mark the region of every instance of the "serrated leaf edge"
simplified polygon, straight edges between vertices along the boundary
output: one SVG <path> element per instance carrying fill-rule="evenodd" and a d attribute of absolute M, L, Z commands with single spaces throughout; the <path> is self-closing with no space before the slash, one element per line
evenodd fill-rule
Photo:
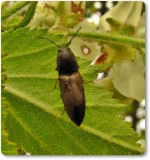
<path fill-rule="evenodd" d="M 81 125 L 80 128 L 99 137 L 102 139 L 106 140 L 107 141 L 124 147 L 130 150 L 135 151 L 141 153 L 143 153 L 143 149 L 138 147 L 135 147 L 127 143 L 110 136 L 109 135 L 99 131 L 93 129 L 85 125 Z M 30 96 L 30 97 L 23 94 L 18 91 L 7 85 L 5 88 L 6 91 L 10 93 L 15 95 L 16 96 L 21 98 L 28 102 L 33 104 L 47 112 L 57 117 L 58 118 L 63 119 L 62 118 L 60 114 L 49 107 L 45 104 L 42 103 L 38 100 Z M 65 119 L 62 120 L 64 120 L 68 122 L 68 123 L 72 123 L 70 122 Z"/>

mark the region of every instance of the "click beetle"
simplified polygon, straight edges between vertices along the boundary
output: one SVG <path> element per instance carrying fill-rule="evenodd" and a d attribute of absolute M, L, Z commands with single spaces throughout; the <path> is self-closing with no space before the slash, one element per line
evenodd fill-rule
<path fill-rule="evenodd" d="M 65 109 L 65 110 L 72 121 L 78 126 L 80 126 L 84 118 L 85 112 L 85 97 L 83 85 L 83 81 L 81 76 L 78 70 L 79 67 L 75 57 L 73 53 L 69 47 L 68 47 L 71 43 L 71 42 L 81 28 L 81 26 L 74 35 L 69 42 L 65 47 L 61 47 L 49 39 L 45 37 L 44 39 L 47 39 L 57 46 L 59 49 L 58 48 L 57 61 L 57 65 L 56 70 L 58 71 L 59 79 L 59 84 L 61 92 L 61 96 Z"/>

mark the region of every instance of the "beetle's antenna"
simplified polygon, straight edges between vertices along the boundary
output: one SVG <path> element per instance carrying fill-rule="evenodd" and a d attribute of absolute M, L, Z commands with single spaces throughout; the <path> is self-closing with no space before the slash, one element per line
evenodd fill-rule
<path fill-rule="evenodd" d="M 66 46 L 69 46 L 71 43 L 73 39 L 77 34 L 81 28 L 82 27 L 80 27 L 73 36 L 69 42 L 68 42 Z"/>
<path fill-rule="evenodd" d="M 61 48 L 61 47 L 51 40 L 49 38 L 45 37 L 40 37 L 40 39 L 45 39 L 49 41 L 55 45 L 59 48 Z"/>

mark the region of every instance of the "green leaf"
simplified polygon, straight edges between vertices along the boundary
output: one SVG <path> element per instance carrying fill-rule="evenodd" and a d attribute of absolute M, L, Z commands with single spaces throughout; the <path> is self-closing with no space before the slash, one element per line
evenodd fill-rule
<path fill-rule="evenodd" d="M 112 93 L 102 90 L 91 83 L 84 84 L 84 87 L 86 99 L 86 112 L 84 120 L 80 127 L 71 122 L 66 113 L 62 117 L 61 114 L 64 109 L 62 101 L 60 97 L 60 92 L 58 84 L 55 90 L 53 89 L 59 74 L 55 70 L 56 65 L 57 47 L 45 40 L 38 38 L 44 36 L 48 37 L 59 45 L 66 44 L 66 42 L 62 36 L 50 33 L 46 33 L 48 30 L 30 30 L 27 28 L 21 28 L 23 29 L 11 30 L 2 34 L 2 52 L 7 54 L 7 56 L 3 57 L 3 66 L 5 67 L 7 74 L 7 79 L 4 90 L 4 94 L 9 104 L 7 111 L 6 123 L 6 127 L 9 134 L 9 140 L 15 143 L 26 152 L 35 155 L 114 155 L 125 155 L 142 154 L 143 152 L 142 148 L 137 143 L 137 136 L 131 127 L 129 123 L 124 121 L 123 114 L 126 106 L 118 101 L 112 98 Z M 77 60 L 80 67 L 79 70 L 85 82 L 92 81 L 96 78 L 99 68 L 91 66 L 89 61 L 79 58 Z"/>
<path fill-rule="evenodd" d="M 12 5 L 8 6 L 9 7 L 3 9 L 2 14 L 3 12 L 2 19 L 3 19 L 2 24 L 2 29 L 3 31 L 6 30 L 13 28 L 16 29 L 21 27 L 25 27 L 31 20 L 34 14 L 36 7 L 36 6 L 38 2 L 15 2 L 16 3 L 12 3 Z M 28 4 L 29 3 L 29 5 L 25 8 L 26 10 L 23 9 L 24 6 Z"/>
<path fill-rule="evenodd" d="M 35 12 L 36 6 L 38 2 L 30 2 L 30 5 L 26 13 L 24 18 L 22 20 L 18 25 L 13 28 L 17 29 L 15 28 L 25 27 L 31 20 Z"/>
<path fill-rule="evenodd" d="M 24 153 L 20 150 L 22 149 L 19 149 L 15 143 L 9 141 L 8 139 L 8 135 L 5 122 L 7 115 L 7 110 L 8 104 L 4 97 L 2 97 L 2 117 L 1 115 L 2 119 L 2 123 L 3 121 L 2 126 L 2 133 L 1 135 L 2 139 L 1 144 L 2 148 L 1 149 L 3 154 L 6 155 L 13 155 L 22 154 Z"/>
<path fill-rule="evenodd" d="M 25 2 L 19 2 L 13 3 L 10 7 L 6 9 L 4 7 L 4 10 L 2 10 L 2 20 L 4 20 L 9 17 L 11 16 L 19 10 L 21 9 L 29 3 L 28 1 L 23 1 Z M 3 3 L 5 3 L 4 1 Z"/>

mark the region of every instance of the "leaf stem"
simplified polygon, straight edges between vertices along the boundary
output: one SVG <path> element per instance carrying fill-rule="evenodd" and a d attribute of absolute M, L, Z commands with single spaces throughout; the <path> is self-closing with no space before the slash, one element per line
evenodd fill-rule
<path fill-rule="evenodd" d="M 2 18 L 1 16 L 2 20 L 4 20 L 9 17 L 13 14 L 17 12 L 19 10 L 25 6 L 29 3 L 31 2 L 29 1 L 23 1 L 25 2 L 21 1 L 23 2 L 17 2 L 13 4 L 12 3 L 12 7 L 11 5 L 7 10 L 2 11 Z"/>
<path fill-rule="evenodd" d="M 85 38 L 90 40 L 94 40 L 101 43 L 112 44 L 125 44 L 130 45 L 136 47 L 140 47 L 144 48 L 145 46 L 145 40 L 143 39 L 136 38 L 125 36 L 107 33 L 93 33 L 83 32 L 79 32 L 77 36 L 80 37 Z M 74 32 L 70 32 L 69 35 L 72 36 L 76 33 Z"/>
<path fill-rule="evenodd" d="M 23 20 L 16 26 L 13 28 L 17 29 L 17 28 L 26 26 L 31 20 L 35 12 L 36 6 L 38 2 L 31 2 L 30 6 L 29 7 Z"/>

